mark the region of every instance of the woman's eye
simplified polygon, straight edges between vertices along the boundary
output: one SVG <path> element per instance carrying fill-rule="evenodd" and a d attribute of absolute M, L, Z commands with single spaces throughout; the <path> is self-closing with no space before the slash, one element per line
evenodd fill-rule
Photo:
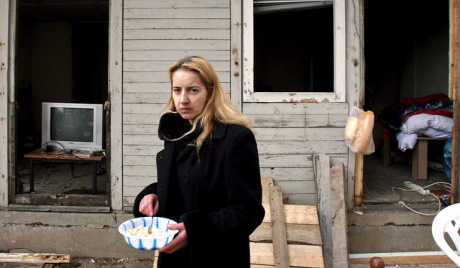
<path fill-rule="evenodd" d="M 194 93 L 199 91 L 196 89 L 190 89 L 190 92 Z"/>
<path fill-rule="evenodd" d="M 175 93 L 180 93 L 180 89 L 174 88 L 173 91 Z"/>

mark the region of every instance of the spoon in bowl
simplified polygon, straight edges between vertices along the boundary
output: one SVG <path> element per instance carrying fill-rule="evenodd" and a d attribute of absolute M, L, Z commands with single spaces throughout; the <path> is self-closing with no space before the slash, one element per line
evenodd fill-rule
<path fill-rule="evenodd" d="M 149 228 L 148 229 L 148 234 L 150 235 L 152 233 L 153 221 L 153 215 L 151 218 L 151 223 Z"/>

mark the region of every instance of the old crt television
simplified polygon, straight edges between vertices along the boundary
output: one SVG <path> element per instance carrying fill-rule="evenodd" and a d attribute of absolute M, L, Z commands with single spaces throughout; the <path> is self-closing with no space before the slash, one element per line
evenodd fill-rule
<path fill-rule="evenodd" d="M 58 149 L 64 149 L 68 151 L 72 150 L 77 151 L 84 151 L 101 150 L 103 146 L 103 104 L 97 104 L 59 103 L 43 102 L 42 105 L 42 146 L 48 145 Z"/>

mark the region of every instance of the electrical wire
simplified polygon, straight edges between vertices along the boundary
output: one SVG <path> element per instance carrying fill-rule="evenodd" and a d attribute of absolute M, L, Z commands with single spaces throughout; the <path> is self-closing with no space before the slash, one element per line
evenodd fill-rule
<path fill-rule="evenodd" d="M 442 203 L 441 202 L 437 196 L 431 193 L 430 193 L 438 202 L 439 207 L 437 212 L 432 214 L 427 214 L 416 211 L 408 206 L 405 202 L 396 197 L 394 190 L 395 189 L 411 192 L 409 191 L 420 191 L 418 190 L 410 190 L 397 187 L 392 187 L 393 196 L 397 201 L 398 199 L 398 203 L 402 205 L 411 211 L 418 214 L 425 216 L 434 216 L 438 214 L 441 210 Z M 449 189 L 451 187 L 451 184 L 446 182 L 435 182 L 437 183 L 433 183 L 424 187 L 421 188 L 424 189 L 425 189 L 434 185 L 439 184 L 446 184 L 450 186 L 450 187 L 446 187 Z"/>

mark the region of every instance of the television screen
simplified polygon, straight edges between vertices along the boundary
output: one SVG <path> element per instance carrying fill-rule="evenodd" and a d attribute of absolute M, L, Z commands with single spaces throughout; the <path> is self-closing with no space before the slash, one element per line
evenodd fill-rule
<path fill-rule="evenodd" d="M 51 140 L 68 141 L 89 142 L 93 142 L 94 120 L 94 109 L 71 108 L 57 107 L 51 107 L 51 113 L 50 120 L 51 118 L 50 138 Z"/>

